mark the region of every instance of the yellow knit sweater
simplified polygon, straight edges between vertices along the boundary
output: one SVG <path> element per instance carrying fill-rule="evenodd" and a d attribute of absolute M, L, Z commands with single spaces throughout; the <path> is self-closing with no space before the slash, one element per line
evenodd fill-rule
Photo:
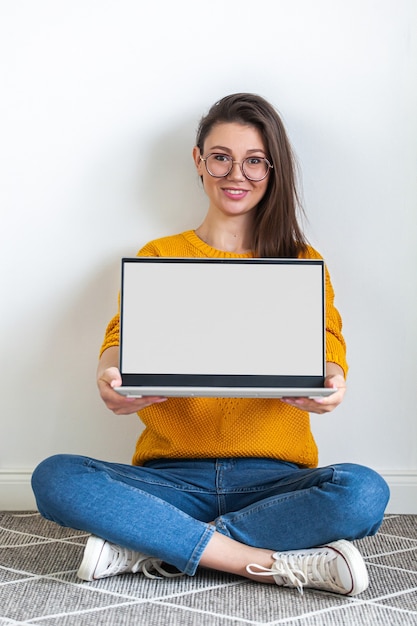
<path fill-rule="evenodd" d="M 152 405 L 138 413 L 146 428 L 138 439 L 132 462 L 136 465 L 141 465 L 148 460 L 160 458 L 263 457 L 274 458 L 308 467 L 316 467 L 318 460 L 317 447 L 311 432 L 309 414 L 275 399 L 170 398 L 164 403 Z M 252 256 L 248 254 L 239 255 L 214 249 L 205 243 L 191 230 L 183 233 L 150 242 L 139 251 L 138 256 L 189 257 L 242 258 Z M 334 294 L 329 275 L 326 268 L 326 360 L 336 363 L 347 373 L 344 338 L 341 333 L 342 325 L 340 316 L 334 305 Z M 108 324 L 100 354 L 109 347 L 119 345 L 119 313 Z M 322 258 L 310 246 L 304 258 Z M 144 301 L 144 305 L 152 306 L 152 298 Z"/>

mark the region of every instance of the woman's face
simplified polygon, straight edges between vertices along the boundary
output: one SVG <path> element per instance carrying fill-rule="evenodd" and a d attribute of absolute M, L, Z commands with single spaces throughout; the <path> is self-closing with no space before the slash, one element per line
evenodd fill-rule
<path fill-rule="evenodd" d="M 198 147 L 194 148 L 193 155 L 198 173 L 202 177 L 205 191 L 210 201 L 209 210 L 220 212 L 225 215 L 234 216 L 248 214 L 256 207 L 264 195 L 268 185 L 269 174 L 261 181 L 257 182 L 249 180 L 244 176 L 240 165 L 245 158 L 254 157 L 269 158 L 261 133 L 256 127 L 237 123 L 220 123 L 215 125 L 207 136 L 204 145 L 204 151 L 201 155 Z M 204 162 L 200 157 L 206 158 L 212 152 L 231 156 L 235 162 L 228 176 L 221 178 L 215 178 L 208 173 Z"/>

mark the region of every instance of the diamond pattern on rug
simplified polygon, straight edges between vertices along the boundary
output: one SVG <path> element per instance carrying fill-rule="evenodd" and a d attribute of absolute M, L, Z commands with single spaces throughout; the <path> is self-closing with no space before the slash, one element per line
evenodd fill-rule
<path fill-rule="evenodd" d="M 309 590 L 300 595 L 296 590 L 261 584 L 223 573 L 200 569 L 195 576 L 151 581 L 140 574 L 119 576 L 87 583 L 75 577 L 88 535 L 44 520 L 36 511 L 26 512 L 0 512 L 0 626 L 26 624 L 41 626 L 161 626 L 235 626 L 239 625 L 334 626 L 355 626 L 359 624 L 411 626 L 417 626 L 417 515 L 387 515 L 378 534 L 355 543 L 367 562 L 371 585 L 365 592 L 353 598 Z"/>

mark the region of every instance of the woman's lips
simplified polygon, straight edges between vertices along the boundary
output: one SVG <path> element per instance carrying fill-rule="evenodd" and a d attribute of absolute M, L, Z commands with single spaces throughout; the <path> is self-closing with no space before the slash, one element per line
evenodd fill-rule
<path fill-rule="evenodd" d="M 248 191 L 243 189 L 229 188 L 223 188 L 223 193 L 228 197 L 234 199 L 241 199 L 245 197 L 247 195 Z"/>

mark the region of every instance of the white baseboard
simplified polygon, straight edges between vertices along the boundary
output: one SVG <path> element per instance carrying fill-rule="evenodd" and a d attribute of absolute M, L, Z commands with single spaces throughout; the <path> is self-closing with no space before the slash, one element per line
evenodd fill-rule
<path fill-rule="evenodd" d="M 36 510 L 37 508 L 31 485 L 31 470 L 3 470 L 0 470 L 0 510 L 5 511 Z"/>
<path fill-rule="evenodd" d="M 7 511 L 36 510 L 36 505 L 30 482 L 32 471 L 23 469 L 21 470 L 3 470 L 0 470 L 0 511 Z M 380 472 L 387 482 L 391 490 L 391 498 L 387 509 L 387 513 L 408 514 L 417 514 L 417 470 L 388 470 Z"/>
<path fill-rule="evenodd" d="M 408 514 L 417 515 L 417 470 L 389 470 L 385 471 L 379 471 L 389 485 L 391 492 L 391 497 L 387 509 L 387 513 Z"/>

